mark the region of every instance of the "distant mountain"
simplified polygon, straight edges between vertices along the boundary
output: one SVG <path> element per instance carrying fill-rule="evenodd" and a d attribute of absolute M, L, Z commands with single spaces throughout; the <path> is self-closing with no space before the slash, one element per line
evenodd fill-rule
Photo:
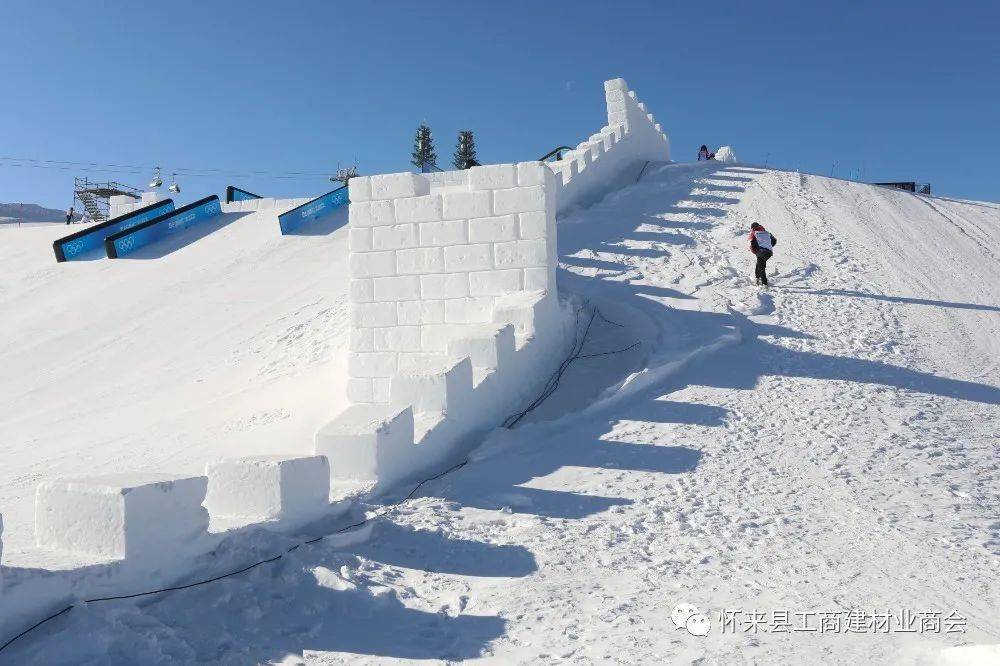
<path fill-rule="evenodd" d="M 24 222 L 65 222 L 65 210 L 46 208 L 37 204 L 23 203 L 0 203 L 0 220 L 6 222 L 17 220 Z M 75 213 L 74 220 L 78 220 L 80 215 Z"/>

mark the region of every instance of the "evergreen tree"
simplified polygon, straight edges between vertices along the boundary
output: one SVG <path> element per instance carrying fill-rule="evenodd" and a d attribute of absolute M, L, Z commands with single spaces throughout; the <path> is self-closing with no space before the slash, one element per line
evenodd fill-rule
<path fill-rule="evenodd" d="M 433 145 L 433 141 L 430 128 L 423 124 L 418 127 L 415 139 L 413 151 L 411 155 L 411 163 L 423 172 L 428 171 L 428 167 L 436 165 L 437 156 Z"/>
<path fill-rule="evenodd" d="M 473 133 L 471 130 L 459 131 L 457 144 L 453 159 L 454 166 L 458 169 L 467 169 L 477 163 L 477 158 Z"/>

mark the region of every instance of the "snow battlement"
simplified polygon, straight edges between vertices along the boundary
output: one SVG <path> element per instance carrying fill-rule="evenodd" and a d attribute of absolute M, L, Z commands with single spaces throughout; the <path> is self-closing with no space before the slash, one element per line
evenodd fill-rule
<path fill-rule="evenodd" d="M 431 174 L 400 173 L 353 178 L 350 182 L 350 332 L 347 397 L 350 407 L 316 434 L 315 453 L 330 456 L 334 479 L 388 483 L 439 464 L 456 453 L 459 441 L 471 432 L 492 428 L 521 404 L 558 364 L 568 336 L 568 318 L 560 305 L 556 285 L 556 213 L 596 201 L 613 189 L 632 181 L 651 160 L 669 160 L 669 144 L 659 125 L 621 78 L 604 83 L 609 123 L 557 163 L 528 162 L 484 166 Z"/>
<path fill-rule="evenodd" d="M 539 162 L 524 163 L 475 167 L 462 174 L 461 182 L 431 192 L 431 182 L 420 174 L 404 173 L 355 178 L 350 181 L 350 267 L 351 329 L 348 398 L 352 403 L 388 403 L 391 379 L 400 370 L 423 361 L 427 355 L 446 355 L 451 340 L 461 338 L 470 325 L 493 324 L 496 299 L 523 291 L 538 292 L 555 300 L 555 177 Z"/>
<path fill-rule="evenodd" d="M 565 153 L 562 160 L 548 163 L 548 167 L 556 173 L 557 207 L 559 213 L 594 203 L 611 191 L 633 182 L 638 178 L 647 162 L 661 162 L 670 160 L 669 140 L 652 114 L 647 112 L 646 105 L 640 102 L 635 92 L 630 90 L 625 80 L 618 78 L 604 83 L 608 123 L 573 150 Z"/>
<path fill-rule="evenodd" d="M 293 529 L 328 514 L 331 483 L 363 482 L 382 489 L 406 478 L 451 463 L 490 430 L 531 402 L 565 357 L 575 326 L 557 292 L 556 212 L 593 201 L 630 178 L 649 161 L 670 159 L 667 139 L 621 78 L 605 83 L 609 124 L 560 161 L 492 165 L 436 174 L 397 173 L 353 178 L 349 184 L 350 337 L 346 397 L 350 406 L 314 435 L 314 455 L 291 453 L 225 459 L 208 464 L 203 476 L 131 473 L 100 477 L 47 480 L 38 486 L 35 499 L 35 537 L 39 561 L 57 565 L 22 570 L 0 582 L 0 630 L 7 634 L 40 610 L 77 596 L 113 593 L 175 579 L 224 538 L 224 530 L 261 525 L 280 530 Z M 221 203 L 215 199 L 216 212 L 287 211 L 310 200 L 260 198 Z M 133 205 L 116 201 L 116 210 Z"/>

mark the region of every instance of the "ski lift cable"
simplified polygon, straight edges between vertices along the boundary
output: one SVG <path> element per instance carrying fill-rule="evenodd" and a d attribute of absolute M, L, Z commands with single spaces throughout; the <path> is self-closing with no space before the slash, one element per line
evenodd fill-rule
<path fill-rule="evenodd" d="M 52 160 L 9 155 L 0 157 L 0 162 L 5 166 L 16 166 L 32 168 L 49 168 L 63 170 L 74 168 L 78 170 L 122 170 L 122 172 L 134 172 L 149 171 L 153 169 L 154 165 L 143 165 L 104 163 L 61 160 Z M 171 171 L 184 175 L 200 176 L 221 175 L 241 176 L 254 175 L 277 177 L 329 177 L 329 172 L 302 170 L 278 171 L 259 169 L 235 169 L 213 168 L 179 167 L 171 167 Z"/>

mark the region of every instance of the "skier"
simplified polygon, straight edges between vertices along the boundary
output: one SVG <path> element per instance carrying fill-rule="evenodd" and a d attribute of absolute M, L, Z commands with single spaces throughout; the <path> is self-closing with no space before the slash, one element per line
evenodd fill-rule
<path fill-rule="evenodd" d="M 749 237 L 750 247 L 750 251 L 755 254 L 757 258 L 755 272 L 757 285 L 769 286 L 766 273 L 766 262 L 773 254 L 773 248 L 777 244 L 777 240 L 774 235 L 768 232 L 761 224 L 754 222 L 751 226 Z"/>
<path fill-rule="evenodd" d="M 69 225 L 73 216 L 74 212 L 74 208 L 71 206 L 68 210 L 66 216 L 66 225 Z"/>
<path fill-rule="evenodd" d="M 698 161 L 707 160 L 711 159 L 712 155 L 709 151 L 706 145 L 702 145 L 698 153 Z"/>

